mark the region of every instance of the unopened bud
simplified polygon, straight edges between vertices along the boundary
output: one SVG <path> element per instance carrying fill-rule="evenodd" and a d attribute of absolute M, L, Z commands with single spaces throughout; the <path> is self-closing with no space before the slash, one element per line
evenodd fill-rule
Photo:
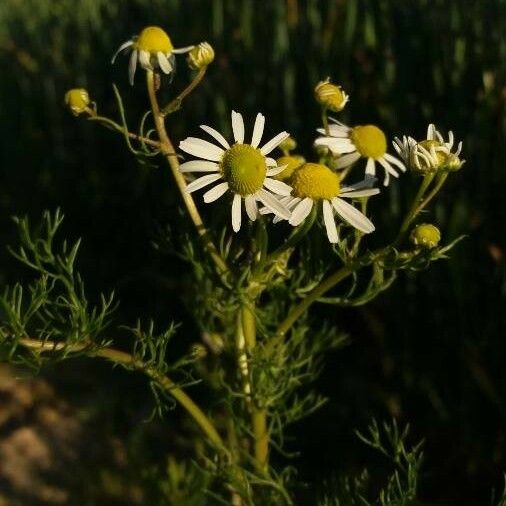
<path fill-rule="evenodd" d="M 349 97 L 340 86 L 332 84 L 329 79 L 319 82 L 314 90 L 316 101 L 324 107 L 334 112 L 338 112 L 341 111 L 349 100 Z"/>
<path fill-rule="evenodd" d="M 66 105 L 70 108 L 71 112 L 76 116 L 86 111 L 90 103 L 90 99 L 87 90 L 80 88 L 76 88 L 68 91 L 65 95 L 65 101 Z"/>
<path fill-rule="evenodd" d="M 437 246 L 440 242 L 441 236 L 439 229 L 435 226 L 431 224 L 421 224 L 416 226 L 411 233 L 410 238 L 411 242 L 417 247 L 421 247 L 431 249 Z"/>
<path fill-rule="evenodd" d="M 297 148 L 297 143 L 295 139 L 292 136 L 288 137 L 280 143 L 278 147 L 284 152 L 289 152 Z"/>
<path fill-rule="evenodd" d="M 213 49 L 211 45 L 206 42 L 202 42 L 193 48 L 189 53 L 187 59 L 188 64 L 193 70 L 198 70 L 207 66 L 214 60 L 215 54 Z"/>

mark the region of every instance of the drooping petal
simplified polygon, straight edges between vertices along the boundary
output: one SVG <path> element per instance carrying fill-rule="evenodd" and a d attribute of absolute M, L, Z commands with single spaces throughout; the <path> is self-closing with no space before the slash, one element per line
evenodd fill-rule
<path fill-rule="evenodd" d="M 336 197 L 332 199 L 332 205 L 341 218 L 352 226 L 365 233 L 369 233 L 375 230 L 375 228 L 373 224 L 366 216 L 353 206 L 340 198 Z"/>
<path fill-rule="evenodd" d="M 234 138 L 237 143 L 242 144 L 244 141 L 245 130 L 244 126 L 244 122 L 243 118 L 241 114 L 233 111 L 231 116 L 232 120 L 232 126 Z"/>
<path fill-rule="evenodd" d="M 158 53 L 157 51 L 157 57 L 158 63 L 162 71 L 166 74 L 170 74 L 171 73 L 173 69 L 172 65 L 167 57 L 163 52 L 159 51 Z"/>
<path fill-rule="evenodd" d="M 232 227 L 235 232 L 239 232 L 241 225 L 241 197 L 239 194 L 235 194 L 233 199 L 231 213 Z"/>
<path fill-rule="evenodd" d="M 264 181 L 264 187 L 274 193 L 278 195 L 285 196 L 290 195 L 292 188 L 287 184 L 277 180 L 272 179 L 267 177 Z"/>
<path fill-rule="evenodd" d="M 288 132 L 284 131 L 277 135 L 269 141 L 263 146 L 259 149 L 264 156 L 269 154 L 272 151 L 282 142 L 287 138 L 289 137 L 289 136 Z"/>
<path fill-rule="evenodd" d="M 258 212 L 258 208 L 256 200 L 254 196 L 250 195 L 249 195 L 245 197 L 245 206 L 246 212 L 251 221 L 255 221 L 257 217 Z"/>
<path fill-rule="evenodd" d="M 267 191 L 262 189 L 254 195 L 259 200 L 268 208 L 275 214 L 289 221 L 291 215 L 290 211 L 282 204 L 279 201 L 276 197 Z"/>
<path fill-rule="evenodd" d="M 326 229 L 328 238 L 330 243 L 337 243 L 339 239 L 337 229 L 331 204 L 328 200 L 323 200 L 323 212 L 324 222 Z"/>
<path fill-rule="evenodd" d="M 347 154 L 343 155 L 338 158 L 335 164 L 335 168 L 338 169 L 345 168 L 351 165 L 357 161 L 362 156 L 357 152 Z"/>
<path fill-rule="evenodd" d="M 189 137 L 184 140 L 180 142 L 179 147 L 182 150 L 194 156 L 203 158 L 207 160 L 216 161 L 220 161 L 224 153 L 223 149 L 208 142 L 197 138 Z"/>
<path fill-rule="evenodd" d="M 209 190 L 203 195 L 203 199 L 205 203 L 209 203 L 213 202 L 221 197 L 228 190 L 229 186 L 227 182 L 224 182 L 217 185 L 213 188 Z"/>
<path fill-rule="evenodd" d="M 296 226 L 303 222 L 312 210 L 314 203 L 311 198 L 306 197 L 299 202 L 297 204 L 293 210 L 292 215 L 289 221 L 290 225 Z"/>
<path fill-rule="evenodd" d="M 150 53 L 147 51 L 143 50 L 139 50 L 139 62 L 143 68 L 148 70 L 152 70 L 152 68 L 150 60 Z"/>
<path fill-rule="evenodd" d="M 367 161 L 365 174 L 369 176 L 375 176 L 376 171 L 375 160 L 372 158 L 368 158 L 368 161 Z"/>
<path fill-rule="evenodd" d="M 367 197 L 381 193 L 379 192 L 381 191 L 377 188 L 372 188 L 368 189 L 357 190 L 347 191 L 341 191 L 339 195 L 339 197 L 350 198 Z"/>
<path fill-rule="evenodd" d="M 213 128 L 209 126 L 205 125 L 200 125 L 200 128 L 210 135 L 221 145 L 226 149 L 227 149 L 231 148 L 229 144 L 222 134 Z"/>
<path fill-rule="evenodd" d="M 202 176 L 187 185 L 186 190 L 189 193 L 199 190 L 220 179 L 222 174 L 210 174 L 208 175 Z"/>
<path fill-rule="evenodd" d="M 258 113 L 255 122 L 252 137 L 251 145 L 255 148 L 257 148 L 261 140 L 263 134 L 265 122 L 265 117 L 262 113 Z"/>
<path fill-rule="evenodd" d="M 203 172 L 219 172 L 219 166 L 217 163 L 204 160 L 193 160 L 184 163 L 180 165 L 180 173 Z"/>
<path fill-rule="evenodd" d="M 133 41 L 131 40 L 128 41 L 122 44 L 114 54 L 111 60 L 111 64 L 114 64 L 115 60 L 119 54 L 121 52 L 129 47 L 133 45 Z"/>
<path fill-rule="evenodd" d="M 402 161 L 393 156 L 388 153 L 385 153 L 384 158 L 391 163 L 395 165 L 402 171 L 406 171 L 406 167 Z"/>
<path fill-rule="evenodd" d="M 134 86 L 134 78 L 136 70 L 137 64 L 138 54 L 137 50 L 133 50 L 130 56 L 129 63 L 129 81 L 130 85 Z"/>

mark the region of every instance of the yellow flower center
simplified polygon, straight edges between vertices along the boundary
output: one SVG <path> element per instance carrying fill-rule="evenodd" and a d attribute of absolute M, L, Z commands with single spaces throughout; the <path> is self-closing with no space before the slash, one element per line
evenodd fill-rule
<path fill-rule="evenodd" d="M 72 89 L 68 91 L 65 95 L 65 102 L 69 107 L 74 114 L 77 115 L 85 111 L 87 107 L 90 103 L 88 92 L 84 89 L 80 88 L 81 89 Z"/>
<path fill-rule="evenodd" d="M 328 200 L 339 195 L 340 189 L 340 183 L 339 176 L 324 165 L 313 163 L 306 163 L 295 171 L 290 181 L 290 185 L 294 188 L 292 193 L 295 197 L 304 198 L 308 197 L 315 200 L 320 199 Z"/>
<path fill-rule="evenodd" d="M 224 153 L 221 163 L 221 168 L 225 179 L 228 183 L 231 190 L 243 196 L 254 194 L 262 188 L 266 175 L 267 168 L 265 158 L 260 151 L 247 144 L 235 144 Z"/>
<path fill-rule="evenodd" d="M 352 129 L 350 137 L 358 151 L 363 157 L 377 159 L 382 157 L 386 153 L 387 147 L 387 142 L 385 134 L 377 127 L 373 125 L 367 125 L 363 126 L 358 126 Z"/>
<path fill-rule="evenodd" d="M 286 166 L 286 168 L 280 173 L 272 177 L 281 181 L 284 181 L 290 178 L 296 169 L 303 165 L 305 163 L 305 159 L 301 156 L 297 155 L 293 155 L 291 156 L 286 156 L 280 157 L 277 161 L 278 166 Z"/>
<path fill-rule="evenodd" d="M 142 30 L 134 44 L 135 49 L 146 51 L 153 54 L 160 52 L 165 53 L 171 53 L 173 49 L 172 43 L 169 37 L 163 29 L 155 26 L 150 26 Z"/>

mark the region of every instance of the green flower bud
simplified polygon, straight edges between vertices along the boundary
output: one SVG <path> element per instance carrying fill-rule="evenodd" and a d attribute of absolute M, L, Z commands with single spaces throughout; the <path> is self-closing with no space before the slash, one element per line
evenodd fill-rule
<path fill-rule="evenodd" d="M 420 224 L 413 229 L 410 236 L 410 240 L 416 247 L 420 247 L 424 248 L 431 249 L 437 246 L 440 242 L 441 236 L 439 229 L 435 226 L 431 224 Z"/>
<path fill-rule="evenodd" d="M 314 91 L 316 101 L 324 107 L 334 112 L 338 112 L 341 111 L 349 100 L 349 96 L 345 93 L 341 87 L 333 84 L 328 79 L 317 84 Z"/>
<path fill-rule="evenodd" d="M 192 69 L 197 70 L 208 66 L 214 60 L 215 54 L 213 49 L 211 45 L 206 42 L 202 42 L 193 48 L 189 53 L 187 59 L 188 64 Z"/>

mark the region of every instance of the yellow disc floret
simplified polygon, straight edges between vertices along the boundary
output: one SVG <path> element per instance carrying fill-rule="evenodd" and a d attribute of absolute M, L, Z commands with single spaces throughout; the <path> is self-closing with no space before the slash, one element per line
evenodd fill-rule
<path fill-rule="evenodd" d="M 243 196 L 254 194 L 262 188 L 266 175 L 267 168 L 265 158 L 259 150 L 247 144 L 235 144 L 224 153 L 222 160 L 221 167 L 224 177 L 232 191 Z"/>
<path fill-rule="evenodd" d="M 295 171 L 289 183 L 293 187 L 292 195 L 296 197 L 303 198 L 308 197 L 315 200 L 321 199 L 328 200 L 338 196 L 340 191 L 340 180 L 338 175 L 330 170 L 327 166 L 321 164 L 311 163 L 306 163 Z"/>
<path fill-rule="evenodd" d="M 377 159 L 382 157 L 386 153 L 387 147 L 387 142 L 385 134 L 377 127 L 373 125 L 367 125 L 363 126 L 358 126 L 352 129 L 350 136 L 357 150 L 363 157 Z"/>
<path fill-rule="evenodd" d="M 154 54 L 161 52 L 165 54 L 172 52 L 173 48 L 172 42 L 166 32 L 161 28 L 154 26 L 150 26 L 143 29 L 136 40 L 134 44 L 135 49 L 148 52 Z"/>
<path fill-rule="evenodd" d="M 71 110 L 74 115 L 78 115 L 86 111 L 90 103 L 90 99 L 87 90 L 80 88 L 68 90 L 65 96 L 65 102 Z"/>
<path fill-rule="evenodd" d="M 286 181 L 291 177 L 295 170 L 302 166 L 305 162 L 305 160 L 302 156 L 298 155 L 292 155 L 290 156 L 284 156 L 277 159 L 277 163 L 278 167 L 285 166 L 287 167 L 280 173 L 272 177 L 281 181 Z"/>

